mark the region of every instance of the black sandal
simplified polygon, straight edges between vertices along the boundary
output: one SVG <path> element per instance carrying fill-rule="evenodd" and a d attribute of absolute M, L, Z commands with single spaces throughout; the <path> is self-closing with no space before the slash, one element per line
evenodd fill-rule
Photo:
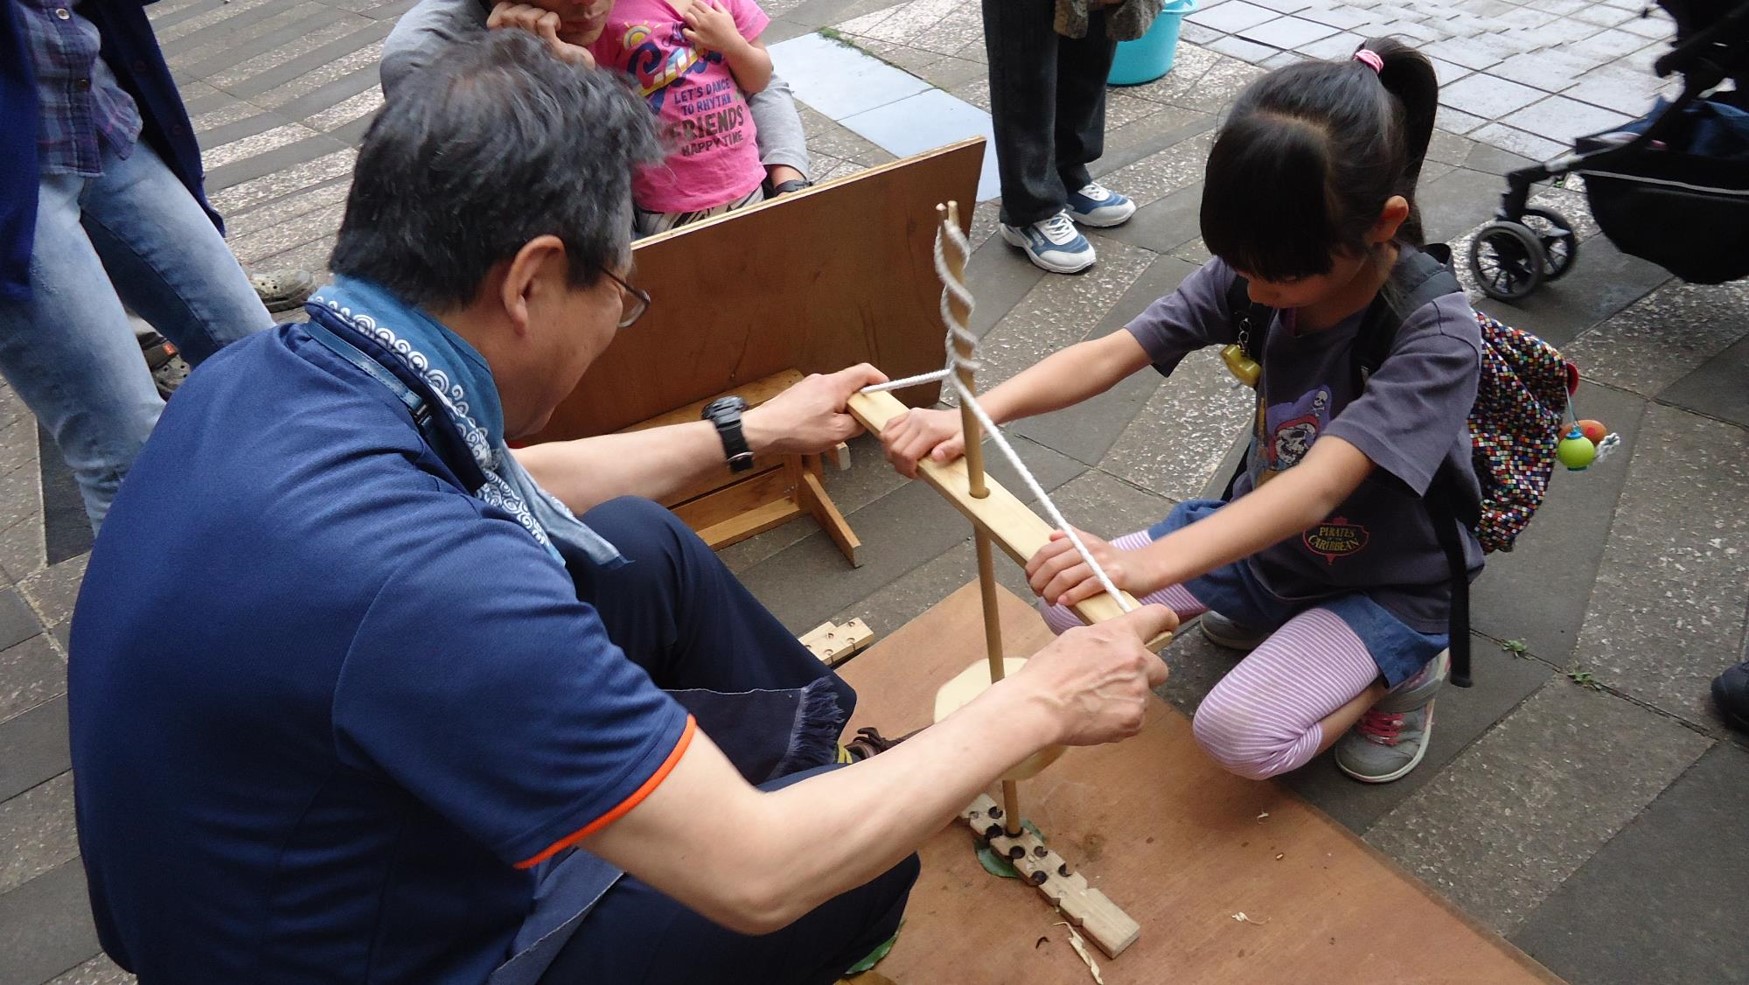
<path fill-rule="evenodd" d="M 768 198 L 774 198 L 787 194 L 800 191 L 812 186 L 814 182 L 804 179 L 791 179 L 772 186 Z"/>

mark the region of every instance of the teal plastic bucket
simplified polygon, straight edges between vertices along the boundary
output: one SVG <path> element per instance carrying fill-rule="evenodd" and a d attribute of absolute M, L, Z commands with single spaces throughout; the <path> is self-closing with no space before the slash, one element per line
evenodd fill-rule
<path fill-rule="evenodd" d="M 1151 82 L 1165 75 L 1173 65 L 1183 18 L 1197 8 L 1197 0 L 1169 0 L 1143 37 L 1118 43 L 1108 80 L 1112 85 L 1133 85 Z"/>

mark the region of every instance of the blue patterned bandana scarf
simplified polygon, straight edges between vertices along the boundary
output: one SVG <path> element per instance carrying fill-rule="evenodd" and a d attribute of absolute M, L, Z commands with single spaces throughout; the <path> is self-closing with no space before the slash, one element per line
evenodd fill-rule
<path fill-rule="evenodd" d="M 451 426 L 486 479 L 472 495 L 514 517 L 554 558 L 564 561 L 563 547 L 580 552 L 597 564 L 611 567 L 625 562 L 615 547 L 576 518 L 564 504 L 540 488 L 506 446 L 500 396 L 487 362 L 472 345 L 432 318 L 368 281 L 340 276 L 319 291 L 307 303 L 313 314 L 332 330 L 336 323 L 375 345 L 424 382 L 438 401 L 432 412 Z"/>

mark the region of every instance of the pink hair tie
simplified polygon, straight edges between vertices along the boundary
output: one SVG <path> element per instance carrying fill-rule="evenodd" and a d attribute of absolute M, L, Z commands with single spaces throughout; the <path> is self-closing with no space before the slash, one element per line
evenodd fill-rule
<path fill-rule="evenodd" d="M 1376 74 L 1382 72 L 1383 66 L 1383 58 L 1377 53 L 1369 49 L 1360 48 L 1353 54 L 1353 60 L 1363 63 L 1373 70 Z"/>

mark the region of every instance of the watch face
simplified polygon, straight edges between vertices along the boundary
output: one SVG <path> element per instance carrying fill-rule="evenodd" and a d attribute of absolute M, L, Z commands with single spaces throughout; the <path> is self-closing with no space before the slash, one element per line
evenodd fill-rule
<path fill-rule="evenodd" d="M 701 415 L 702 419 L 713 419 L 728 414 L 739 414 L 745 411 L 748 406 L 747 401 L 738 395 L 715 399 L 705 406 Z"/>

